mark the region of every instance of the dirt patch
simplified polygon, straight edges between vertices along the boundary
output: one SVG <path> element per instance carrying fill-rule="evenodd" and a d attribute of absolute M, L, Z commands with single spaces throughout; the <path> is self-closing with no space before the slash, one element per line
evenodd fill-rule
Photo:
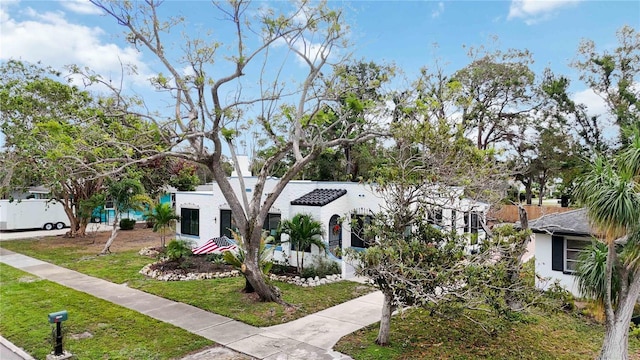
<path fill-rule="evenodd" d="M 89 227 L 87 230 L 87 236 L 83 237 L 70 238 L 62 235 L 43 238 L 41 245 L 45 248 L 74 247 L 81 247 L 83 252 L 90 254 L 98 254 L 103 248 L 111 234 L 111 231 L 91 231 Z M 152 229 L 148 229 L 145 224 L 137 224 L 134 230 L 119 230 L 117 237 L 110 248 L 111 252 L 118 252 L 132 250 L 139 250 L 145 247 L 160 246 L 160 234 L 152 232 Z M 167 234 L 167 242 L 175 236 L 175 234 Z"/>
<path fill-rule="evenodd" d="M 195 255 L 179 261 L 166 261 L 154 264 L 150 266 L 151 270 L 157 270 L 163 272 L 172 272 L 177 274 L 200 273 L 210 273 L 227 272 L 234 269 L 231 265 L 225 264 L 215 263 L 209 260 L 207 256 Z"/>

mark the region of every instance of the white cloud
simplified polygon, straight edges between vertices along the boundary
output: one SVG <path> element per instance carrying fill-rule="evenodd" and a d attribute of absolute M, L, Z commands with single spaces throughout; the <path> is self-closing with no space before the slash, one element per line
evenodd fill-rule
<path fill-rule="evenodd" d="M 528 25 L 534 24 L 549 19 L 557 9 L 575 5 L 583 0 L 512 0 L 507 19 L 523 18 Z"/>
<path fill-rule="evenodd" d="M 91 3 L 87 0 L 60 0 L 60 4 L 66 9 L 79 14 L 88 15 L 99 15 L 103 12 L 96 6 Z"/>
<path fill-rule="evenodd" d="M 431 16 L 432 18 L 436 18 L 443 14 L 444 10 L 444 4 L 442 1 L 437 4 L 437 9 L 433 11 L 432 10 Z"/>
<path fill-rule="evenodd" d="M 598 121 L 601 125 L 604 138 L 608 140 L 612 140 L 618 136 L 618 126 L 615 125 L 615 122 L 604 100 L 590 88 L 588 88 L 573 94 L 573 100 L 578 104 L 582 104 L 586 106 L 588 116 L 598 116 Z"/>
<path fill-rule="evenodd" d="M 589 88 L 578 92 L 573 95 L 573 99 L 576 103 L 580 104 L 584 104 L 587 108 L 587 114 L 590 116 L 594 116 L 598 115 L 601 116 L 607 114 L 608 109 L 606 104 L 604 100 L 591 89 Z"/>
<path fill-rule="evenodd" d="M 67 65 L 74 64 L 82 67 L 86 67 L 107 78 L 119 82 L 124 68 L 134 66 L 138 73 L 129 80 L 139 84 L 148 84 L 148 67 L 142 62 L 141 53 L 130 47 L 121 47 L 117 44 L 102 42 L 101 37 L 107 34 L 102 29 L 69 22 L 63 12 L 46 12 L 40 13 L 31 8 L 26 8 L 21 11 L 21 20 L 12 19 L 10 12 L 4 13 L 5 7 L 2 14 L 3 25 L 0 35 L 0 41 L 2 45 L 1 60 L 14 59 L 32 62 L 40 62 L 44 65 L 60 69 Z"/>

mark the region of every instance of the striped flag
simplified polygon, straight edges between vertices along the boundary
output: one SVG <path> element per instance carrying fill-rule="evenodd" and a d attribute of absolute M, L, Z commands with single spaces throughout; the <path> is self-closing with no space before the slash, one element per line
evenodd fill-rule
<path fill-rule="evenodd" d="M 234 241 L 225 236 L 209 239 L 206 243 L 199 247 L 192 249 L 193 255 L 204 254 L 218 253 L 220 254 L 226 251 L 234 251 L 238 249 L 238 247 Z"/>

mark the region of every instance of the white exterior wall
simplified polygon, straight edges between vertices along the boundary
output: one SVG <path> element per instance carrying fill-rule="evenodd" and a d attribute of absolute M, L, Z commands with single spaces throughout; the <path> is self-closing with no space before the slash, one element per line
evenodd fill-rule
<path fill-rule="evenodd" d="M 348 215 L 354 212 L 360 214 L 376 213 L 380 211 L 383 199 L 373 191 L 372 186 L 351 182 L 321 182 L 297 180 L 289 182 L 272 207 L 269 212 L 281 215 L 281 219 L 291 219 L 296 213 L 305 213 L 311 215 L 322 223 L 325 234 L 323 240 L 328 243 L 329 223 L 332 216 L 337 215 L 345 219 L 341 226 L 343 250 L 351 246 L 351 231 Z M 195 208 L 200 210 L 199 225 L 199 236 L 180 235 L 180 223 L 176 226 L 177 238 L 193 240 L 194 246 L 201 246 L 209 239 L 220 236 L 220 210 L 231 210 L 219 188 L 214 184 L 210 190 L 187 192 L 176 192 L 175 201 L 176 213 L 180 214 L 182 208 Z M 324 206 L 313 206 L 291 205 L 292 201 L 316 189 L 343 189 L 348 192 L 339 198 Z M 242 192 L 245 192 L 249 202 L 251 200 L 257 179 L 253 177 L 244 178 L 245 188 L 241 189 L 238 178 L 231 178 L 230 182 L 238 198 L 242 201 Z M 471 210 L 484 211 L 488 206 L 484 204 L 473 203 L 461 199 L 458 206 L 462 206 L 456 213 L 458 230 L 461 234 L 464 225 L 463 212 Z M 293 266 L 296 262 L 296 254 L 290 250 L 290 245 L 284 243 L 283 248 L 284 253 L 277 251 L 274 255 L 275 260 L 282 261 L 286 257 Z M 270 193 L 279 179 L 268 179 L 265 184 L 263 199 Z M 343 276 L 352 276 L 354 270 L 352 265 L 342 261 Z M 443 219 L 449 230 L 451 222 L 451 211 L 444 209 L 443 214 Z M 305 257 L 305 264 L 309 264 L 313 261 L 313 257 L 319 255 L 317 249 L 313 247 L 312 252 Z"/>
<path fill-rule="evenodd" d="M 545 291 L 557 279 L 562 287 L 571 292 L 574 296 L 581 297 L 574 275 L 558 271 L 552 270 L 552 242 L 550 234 L 534 233 L 535 249 L 535 262 L 536 282 L 536 286 Z M 590 241 L 590 238 L 578 236 L 562 236 L 566 239 Z M 539 280 L 538 276 L 542 278 Z"/>

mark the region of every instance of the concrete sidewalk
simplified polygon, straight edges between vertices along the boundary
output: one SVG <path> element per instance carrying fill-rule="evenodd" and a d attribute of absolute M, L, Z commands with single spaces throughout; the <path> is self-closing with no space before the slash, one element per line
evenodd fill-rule
<path fill-rule="evenodd" d="M 174 325 L 223 345 L 231 349 L 258 359 L 278 360 L 315 359 L 350 359 L 345 355 L 332 351 L 332 347 L 343 336 L 380 320 L 383 296 L 380 292 L 375 292 L 291 322 L 266 328 L 259 328 L 190 306 L 96 278 L 0 248 L 0 262 L 40 277 L 111 302 Z M 204 360 L 208 357 L 196 357 Z"/>

